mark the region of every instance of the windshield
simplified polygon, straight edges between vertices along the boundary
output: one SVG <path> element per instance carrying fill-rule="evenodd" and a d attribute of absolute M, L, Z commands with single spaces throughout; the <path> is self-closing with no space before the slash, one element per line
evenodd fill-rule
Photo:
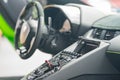
<path fill-rule="evenodd" d="M 81 0 L 91 6 L 95 7 L 100 10 L 104 12 L 111 13 L 115 12 L 113 13 L 119 13 L 120 11 L 120 0 Z"/>

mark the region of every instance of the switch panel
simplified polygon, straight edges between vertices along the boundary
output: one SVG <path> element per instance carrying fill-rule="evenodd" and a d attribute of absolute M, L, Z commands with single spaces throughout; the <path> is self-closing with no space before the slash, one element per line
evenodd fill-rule
<path fill-rule="evenodd" d="M 39 79 L 37 80 L 42 80 L 47 77 L 62 69 L 63 66 L 67 64 L 71 61 L 77 59 L 82 56 L 89 52 L 89 51 L 93 50 L 98 47 L 99 47 L 100 42 L 96 41 L 89 40 L 81 38 L 80 40 L 73 44 L 75 48 L 73 51 L 70 49 L 74 47 L 72 45 L 66 49 L 60 52 L 51 59 L 50 60 L 46 60 L 44 64 L 39 67 L 29 74 L 27 76 L 27 80 L 34 80 Z"/>

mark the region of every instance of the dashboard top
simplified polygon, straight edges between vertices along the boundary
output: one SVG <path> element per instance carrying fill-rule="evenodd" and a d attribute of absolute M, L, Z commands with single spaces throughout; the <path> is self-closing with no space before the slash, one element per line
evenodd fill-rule
<path fill-rule="evenodd" d="M 120 30 L 120 15 L 110 15 L 108 16 L 107 16 L 103 18 L 98 20 L 98 21 L 93 24 L 93 27 L 98 28 L 112 30 Z"/>

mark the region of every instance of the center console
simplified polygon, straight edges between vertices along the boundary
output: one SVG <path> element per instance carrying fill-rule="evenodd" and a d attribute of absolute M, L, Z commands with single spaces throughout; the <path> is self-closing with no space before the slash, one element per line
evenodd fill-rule
<path fill-rule="evenodd" d="M 65 71 L 66 72 L 66 69 L 69 69 L 70 73 L 74 73 L 70 71 L 73 70 L 69 68 L 65 68 L 65 66 L 72 64 L 72 65 L 75 64 L 77 66 L 79 66 L 81 63 L 80 64 L 72 63 L 74 61 L 79 62 L 79 60 L 83 58 L 84 59 L 86 55 L 86 57 L 90 56 L 91 53 L 93 56 L 94 57 L 90 59 L 94 59 L 95 54 L 97 56 L 96 52 L 97 54 L 99 51 L 104 53 L 106 48 L 107 48 L 109 44 L 107 43 L 102 42 L 94 40 L 86 39 L 82 37 L 80 37 L 80 39 L 69 47 L 60 52 L 51 59 L 50 60 L 46 60 L 45 63 L 33 71 L 21 80 L 60 80 L 58 77 L 58 79 L 53 79 L 54 78 L 56 77 L 54 76 L 55 77 L 51 77 L 52 76 L 56 74 L 57 74 L 61 75 L 62 74 L 60 73 Z M 75 74 L 79 72 L 79 70 L 75 73 L 73 74 L 75 75 L 70 76 L 69 74 L 68 78 L 66 75 L 65 79 L 61 77 L 62 80 L 66 80 L 70 78 L 73 78 L 71 77 L 76 75 Z M 74 70 L 75 72 L 78 68 L 71 67 L 76 70 Z M 82 59 L 81 62 L 83 62 Z M 53 78 L 51 79 L 49 77 Z M 82 69 L 81 67 L 80 69 Z M 62 71 L 63 69 L 64 71 Z M 49 79 L 47 79 L 48 77 Z"/>
<path fill-rule="evenodd" d="M 100 42 L 88 40 L 86 39 L 80 38 L 80 40 L 74 44 L 72 44 L 76 46 L 72 47 L 74 46 L 70 46 L 69 48 L 62 51 L 55 56 L 50 60 L 46 60 L 44 64 L 35 70 L 27 76 L 27 80 L 33 80 L 37 78 L 42 79 L 43 79 L 51 75 L 60 70 L 63 66 L 67 64 L 73 60 L 78 58 L 91 51 L 92 50 L 97 48 L 98 47 L 99 47 Z M 72 48 L 73 48 L 73 50 L 69 49 Z"/>

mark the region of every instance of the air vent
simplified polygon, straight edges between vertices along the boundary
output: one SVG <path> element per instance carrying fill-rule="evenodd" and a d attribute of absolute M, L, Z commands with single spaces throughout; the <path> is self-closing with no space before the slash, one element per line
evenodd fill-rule
<path fill-rule="evenodd" d="M 104 40 L 111 40 L 113 37 L 114 39 L 115 31 L 109 30 L 107 31 L 106 32 L 106 33 L 104 37 Z"/>
<path fill-rule="evenodd" d="M 99 39 L 102 40 L 110 40 L 115 37 L 119 35 L 120 35 L 120 31 L 114 30 L 109 30 L 103 29 L 95 28 L 93 32 L 93 38 Z"/>
<path fill-rule="evenodd" d="M 102 29 L 94 29 L 93 37 L 99 39 L 100 39 L 101 33 L 102 33 Z"/>

